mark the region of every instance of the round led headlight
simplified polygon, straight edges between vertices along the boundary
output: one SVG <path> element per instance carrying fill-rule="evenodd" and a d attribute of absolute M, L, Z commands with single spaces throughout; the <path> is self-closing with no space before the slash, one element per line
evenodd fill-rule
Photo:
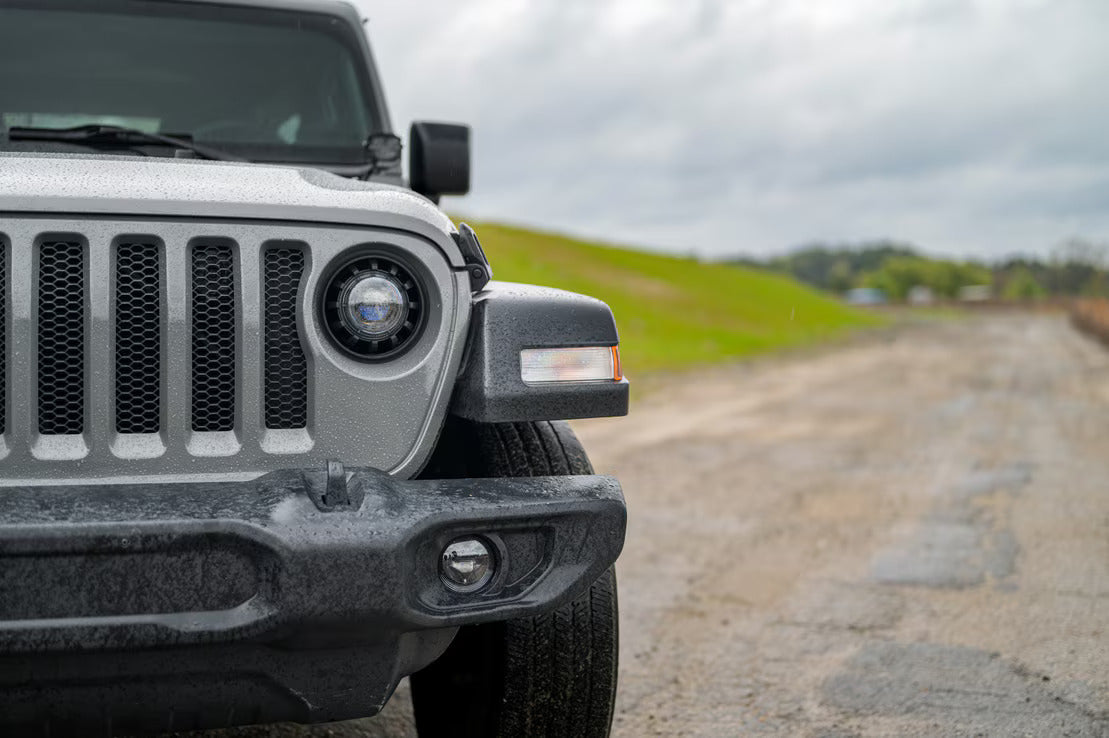
<path fill-rule="evenodd" d="M 363 255 L 342 263 L 324 284 L 321 309 L 323 321 L 334 344 L 343 351 L 360 359 L 377 360 L 396 356 L 414 342 L 422 325 L 423 307 L 419 284 L 411 272 L 397 260 L 381 255 Z"/>
<path fill-rule="evenodd" d="M 389 276 L 376 272 L 369 272 L 348 280 L 340 295 L 338 303 L 339 314 L 347 329 L 354 335 L 370 340 L 385 340 L 394 335 L 402 327 L 408 312 L 408 301 L 400 286 Z"/>

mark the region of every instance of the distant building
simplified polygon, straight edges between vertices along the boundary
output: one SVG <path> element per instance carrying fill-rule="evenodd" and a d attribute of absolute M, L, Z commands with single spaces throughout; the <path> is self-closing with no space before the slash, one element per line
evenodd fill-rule
<path fill-rule="evenodd" d="M 982 302 L 991 299 L 992 295 L 992 288 L 988 285 L 968 285 L 960 288 L 958 295 L 960 300 L 966 302 Z"/>
<path fill-rule="evenodd" d="M 930 287 L 923 285 L 918 285 L 911 288 L 907 295 L 907 301 L 913 305 L 927 305 L 932 304 L 935 300 L 934 292 Z"/>
<path fill-rule="evenodd" d="M 862 287 L 849 290 L 845 293 L 845 298 L 848 303 L 855 305 L 879 305 L 888 303 L 887 297 L 884 291 L 877 288 Z"/>

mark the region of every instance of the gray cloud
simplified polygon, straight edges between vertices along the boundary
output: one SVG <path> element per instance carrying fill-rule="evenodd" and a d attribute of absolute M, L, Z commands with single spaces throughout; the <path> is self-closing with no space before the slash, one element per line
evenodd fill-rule
<path fill-rule="evenodd" d="M 805 0 L 532 0 L 435 0 L 407 4 L 360 0 L 388 90 L 398 131 L 414 119 L 462 120 L 475 126 L 474 193 L 448 206 L 475 216 L 494 217 L 649 246 L 714 255 L 776 251 L 814 239 L 847 240 L 892 236 L 942 253 L 988 255 L 1044 250 L 1073 233 L 1109 239 L 1109 138 L 1103 132 L 1109 109 L 1104 80 L 1109 68 L 1109 5 L 1098 0 L 845 0 L 816 3 Z"/>

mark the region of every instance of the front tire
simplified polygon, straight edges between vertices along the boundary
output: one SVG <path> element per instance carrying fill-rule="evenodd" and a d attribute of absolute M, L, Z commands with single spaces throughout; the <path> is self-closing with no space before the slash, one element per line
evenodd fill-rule
<path fill-rule="evenodd" d="M 605 737 L 610 733 L 616 690 L 618 641 L 617 593 L 614 572 L 610 569 L 585 591 L 555 611 L 528 618 L 461 628 L 452 645 L 437 661 L 411 677 L 412 697 L 417 728 L 420 738 L 447 736 L 492 736 Z M 483 424 L 451 419 L 424 478 L 475 478 L 592 474 L 593 468 L 575 435 L 565 422 L 534 422 Z"/>

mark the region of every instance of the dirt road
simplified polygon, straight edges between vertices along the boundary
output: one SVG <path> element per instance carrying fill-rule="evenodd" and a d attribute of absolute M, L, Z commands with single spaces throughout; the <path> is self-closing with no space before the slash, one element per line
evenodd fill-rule
<path fill-rule="evenodd" d="M 918 327 L 825 352 L 673 379 L 654 389 L 627 419 L 580 423 L 577 427 L 599 470 L 620 476 L 630 505 L 630 535 L 620 563 L 623 653 L 616 736 L 757 734 L 831 736 L 878 735 L 1109 735 L 1109 352 L 1074 333 L 1059 316 L 1004 315 Z M 376 719 L 310 730 L 270 731 L 269 735 L 414 735 L 404 692 Z"/>
<path fill-rule="evenodd" d="M 620 474 L 631 506 L 632 527 L 622 565 L 624 668 L 616 733 L 620 735 L 738 735 L 761 732 L 788 735 L 1109 735 L 1109 353 L 1074 333 L 1060 317 L 1012 315 L 920 328 L 877 342 L 803 359 L 717 373 L 650 399 L 622 426 L 593 423 L 580 429 L 600 468 Z"/>

